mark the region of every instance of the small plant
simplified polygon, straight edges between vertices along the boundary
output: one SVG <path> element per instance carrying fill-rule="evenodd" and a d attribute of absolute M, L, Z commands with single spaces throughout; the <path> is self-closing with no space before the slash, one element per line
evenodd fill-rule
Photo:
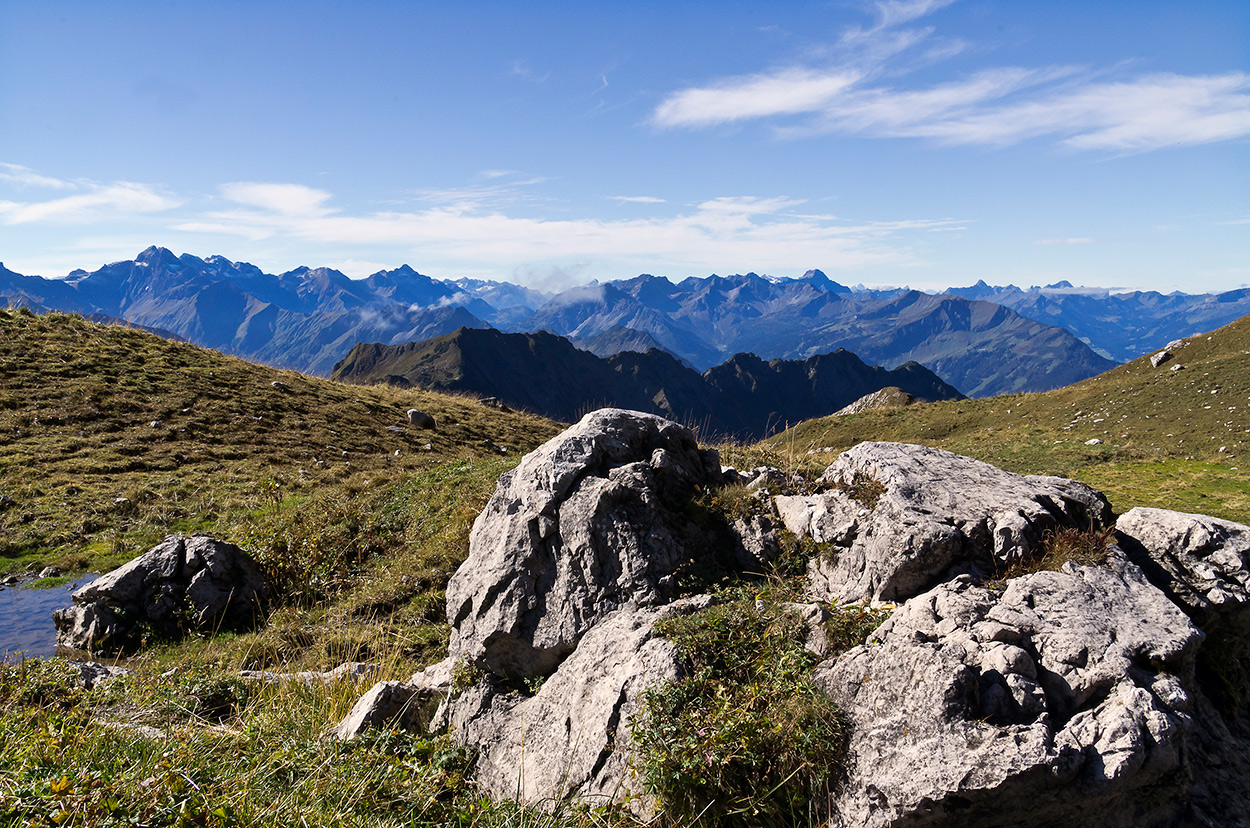
<path fill-rule="evenodd" d="M 839 480 L 832 483 L 831 488 L 843 491 L 851 498 L 871 510 L 875 507 L 880 499 L 888 490 L 886 486 L 869 473 L 856 470 L 850 481 Z"/>
<path fill-rule="evenodd" d="M 452 694 L 460 694 L 472 688 L 483 678 L 484 674 L 482 670 L 473 663 L 465 661 L 457 661 L 453 668 L 451 690 Z"/>
<path fill-rule="evenodd" d="M 991 582 L 990 586 L 1001 586 L 1013 578 L 1042 571 L 1059 571 L 1065 563 L 1071 562 L 1086 566 L 1094 566 L 1106 564 L 1111 547 L 1115 544 L 1114 528 L 1080 530 L 1074 527 L 1062 527 L 1048 530 L 1044 535 L 1041 544 L 1025 557 L 1010 564 L 998 578 Z"/>
<path fill-rule="evenodd" d="M 639 770 L 651 792 L 661 798 L 668 816 L 681 822 L 706 814 L 713 824 L 807 823 L 813 807 L 841 767 L 846 741 L 845 725 L 834 703 L 809 682 L 815 657 L 803 648 L 806 632 L 799 620 L 789 613 L 758 609 L 754 600 L 742 598 L 690 615 L 663 620 L 656 631 L 674 642 L 686 663 L 685 677 L 656 685 L 645 692 L 631 728 Z"/>
<path fill-rule="evenodd" d="M 865 643 L 876 630 L 890 615 L 890 609 L 879 609 L 857 604 L 833 607 L 823 624 L 826 637 L 826 646 L 831 652 L 840 653 Z"/>

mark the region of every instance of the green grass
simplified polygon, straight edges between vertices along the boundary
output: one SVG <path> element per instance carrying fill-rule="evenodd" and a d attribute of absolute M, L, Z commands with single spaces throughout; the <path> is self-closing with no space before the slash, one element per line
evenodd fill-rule
<path fill-rule="evenodd" d="M 650 792 L 661 800 L 665 817 L 679 824 L 738 825 L 806 825 L 818 823 L 820 805 L 844 765 L 848 732 L 838 707 L 812 684 L 811 673 L 819 658 L 803 647 L 809 631 L 784 602 L 801 597 L 803 576 L 733 583 L 720 590 L 721 602 L 697 613 L 661 620 L 655 630 L 675 644 L 684 664 L 682 677 L 647 688 L 630 728 L 636 751 L 636 768 Z M 862 643 L 887 616 L 857 607 L 830 607 L 825 629 L 828 658 Z"/>
<path fill-rule="evenodd" d="M 395 483 L 446 464 L 498 457 L 485 440 L 508 447 L 516 457 L 558 432 L 558 425 L 538 417 L 495 411 L 466 398 L 391 388 L 349 386 L 256 365 L 188 344 L 169 342 L 134 329 L 96 324 L 68 314 L 35 315 L 23 310 L 0 310 L 0 573 L 55 565 L 70 571 L 107 569 L 141 553 L 170 532 L 206 532 L 238 542 L 279 508 L 334 512 L 323 500 L 354 501 L 358 510 L 369 510 Z M 439 424 L 434 432 L 409 427 L 405 414 L 410 407 L 428 411 Z"/>
<path fill-rule="evenodd" d="M 1021 473 L 1057 475 L 1079 479 L 1105 492 L 1119 513 L 1138 505 L 1199 512 L 1250 523 L 1250 319 L 1244 318 L 1210 334 L 1193 337 L 1171 360 L 1155 368 L 1146 356 L 1086 381 L 1054 391 L 932 404 L 808 421 L 770 439 L 765 444 L 798 462 L 831 462 L 837 453 L 865 440 L 914 442 L 951 450 Z"/>

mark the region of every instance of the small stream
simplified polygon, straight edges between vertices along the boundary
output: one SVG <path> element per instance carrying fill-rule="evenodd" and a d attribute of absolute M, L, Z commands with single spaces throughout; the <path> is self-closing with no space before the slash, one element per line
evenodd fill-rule
<path fill-rule="evenodd" d="M 16 585 L 0 588 L 0 662 L 11 662 L 19 658 L 22 652 L 28 657 L 48 657 L 56 654 L 56 632 L 52 618 L 52 611 L 71 606 L 73 591 L 99 577 L 92 573 L 64 586 L 45 589 L 27 589 Z"/>

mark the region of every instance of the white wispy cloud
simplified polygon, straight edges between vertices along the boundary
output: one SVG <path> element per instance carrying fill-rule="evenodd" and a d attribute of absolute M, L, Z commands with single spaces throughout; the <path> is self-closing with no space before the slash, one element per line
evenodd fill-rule
<path fill-rule="evenodd" d="M 7 181 L 25 187 L 32 187 L 50 189 L 75 189 L 77 185 L 71 182 L 42 175 L 31 169 L 21 165 L 9 163 L 0 163 L 0 181 Z"/>
<path fill-rule="evenodd" d="M 289 216 L 324 216 L 328 211 L 325 204 L 331 197 L 330 193 L 299 184 L 244 182 L 233 182 L 221 186 L 221 193 L 227 199 L 246 206 Z"/>
<path fill-rule="evenodd" d="M 650 196 L 621 196 L 609 196 L 608 198 L 615 201 L 633 203 L 652 204 L 665 203 L 666 199 Z"/>
<path fill-rule="evenodd" d="M 391 210 L 355 215 L 333 207 L 324 191 L 293 185 L 235 183 L 221 189 L 223 194 L 238 201 L 240 208 L 214 211 L 174 224 L 172 230 L 190 233 L 226 234 L 247 239 L 340 245 L 393 246 L 420 251 L 423 259 L 488 263 L 510 269 L 531 262 L 616 261 L 679 263 L 701 272 L 723 267 L 777 269 L 807 267 L 816 262 L 829 269 L 887 263 L 905 264 L 916 260 L 901 237 L 911 233 L 947 229 L 958 223 L 948 219 L 850 223 L 826 216 L 802 215 L 795 210 L 803 202 L 785 197 L 724 197 L 706 200 L 673 216 L 627 219 L 559 219 L 518 216 L 504 210 L 437 203 L 413 210 Z"/>
<path fill-rule="evenodd" d="M 882 0 L 875 4 L 879 15 L 878 28 L 887 28 L 914 21 L 955 2 L 955 0 Z"/>
<path fill-rule="evenodd" d="M 49 200 L 24 202 L 0 200 L 0 221 L 9 224 L 25 224 L 41 222 L 68 223 L 94 222 L 139 214 L 166 211 L 179 205 L 180 201 L 163 194 L 146 185 L 128 182 L 118 182 L 110 185 L 86 185 L 90 191 Z"/>
<path fill-rule="evenodd" d="M 779 137 L 794 138 L 819 134 L 925 138 L 951 144 L 1002 146 L 1045 137 L 1068 149 L 1135 152 L 1250 137 L 1250 75 L 1237 71 L 1213 75 L 1149 74 L 1109 82 L 1096 70 L 1070 66 L 993 67 L 935 84 L 909 86 L 905 81 L 915 66 L 937 63 L 965 50 L 966 43 L 934 39 L 933 28 L 902 28 L 953 2 L 949 0 L 893 0 L 875 3 L 878 21 L 871 29 L 848 28 L 824 65 L 791 65 L 747 75 L 724 78 L 673 92 L 652 111 L 651 122 L 661 128 L 701 128 L 759 120 L 771 123 Z"/>
<path fill-rule="evenodd" d="M 686 89 L 673 95 L 658 106 L 653 115 L 653 122 L 662 127 L 697 127 L 772 116 L 815 112 L 830 104 L 854 86 L 861 76 L 852 71 L 825 73 L 793 67 L 776 72 L 729 79 L 705 88 Z"/>

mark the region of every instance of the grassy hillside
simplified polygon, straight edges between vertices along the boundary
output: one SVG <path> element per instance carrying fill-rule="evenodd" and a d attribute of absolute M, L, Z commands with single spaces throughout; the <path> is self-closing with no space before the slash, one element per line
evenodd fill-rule
<path fill-rule="evenodd" d="M 558 431 L 558 426 L 544 419 L 486 408 L 470 399 L 423 392 L 344 385 L 252 364 L 188 344 L 170 342 L 134 329 L 96 324 L 67 314 L 36 315 L 20 311 L 0 311 L 0 571 L 55 564 L 64 568 L 99 567 L 130 558 L 170 532 L 210 532 L 238 541 L 256 531 L 258 518 L 308 509 L 335 497 L 372 502 L 401 481 L 457 461 L 501 458 L 498 445 L 516 458 Z M 414 406 L 430 413 L 438 424 L 434 432 L 410 426 L 405 413 Z"/>
<path fill-rule="evenodd" d="M 1209 514 L 1250 523 L 1250 317 L 1245 317 L 1221 329 L 1186 340 L 1171 359 L 1154 368 L 1148 355 L 1085 381 L 1049 392 L 940 403 L 807 421 L 768 441 L 795 460 L 822 461 L 863 440 L 888 440 L 923 443 L 969 455 L 1017 472 L 1053 474 L 1078 478 L 1106 492 L 1119 512 L 1140 504 Z"/>

